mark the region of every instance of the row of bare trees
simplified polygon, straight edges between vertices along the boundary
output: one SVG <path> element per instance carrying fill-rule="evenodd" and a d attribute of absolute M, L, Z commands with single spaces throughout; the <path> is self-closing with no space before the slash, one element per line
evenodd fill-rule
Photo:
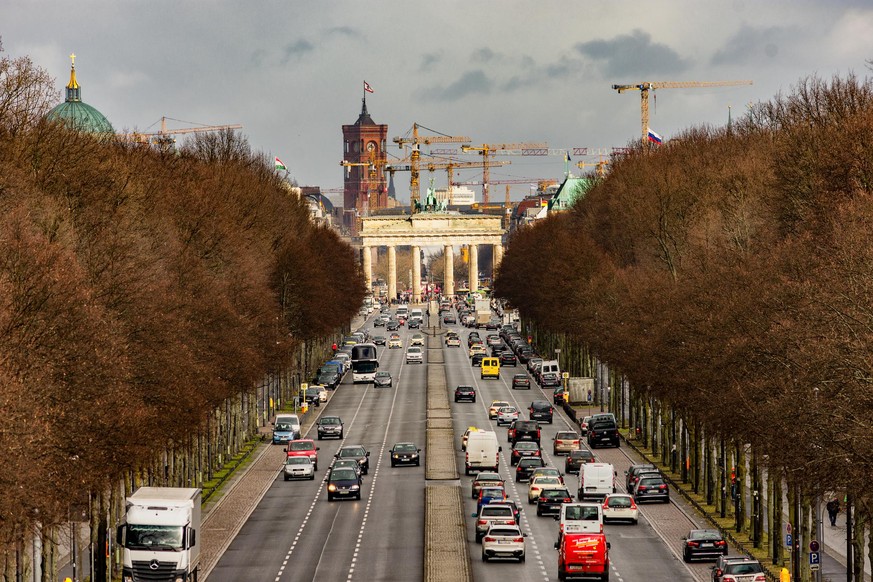
<path fill-rule="evenodd" d="M 28 59 L 0 56 L 0 355 L 0 408 L 4 413 L 0 441 L 5 460 L 0 469 L 0 529 L 6 541 L 38 520 L 43 526 L 66 521 L 70 499 L 88 498 L 89 492 L 103 491 L 124 476 L 149 465 L 171 443 L 188 443 L 221 404 L 250 392 L 267 374 L 286 373 L 296 360 L 301 342 L 325 337 L 346 325 L 360 306 L 365 292 L 354 251 L 331 230 L 310 223 L 306 206 L 276 174 L 264 155 L 252 152 L 245 138 L 230 132 L 199 137 L 178 152 L 166 152 L 80 132 L 44 121 L 47 109 L 57 98 L 51 79 Z"/>
<path fill-rule="evenodd" d="M 873 82 L 852 76 L 826 81 L 815 77 L 802 80 L 791 92 L 750 108 L 747 116 L 727 128 L 693 127 L 660 148 L 640 149 L 612 161 L 610 175 L 596 184 L 569 213 L 553 216 L 514 235 L 495 282 L 495 290 L 541 330 L 575 340 L 630 381 L 639 402 L 655 402 L 704 434 L 745 445 L 772 472 L 781 472 L 807 496 L 834 490 L 853 494 L 862 512 L 871 515 L 870 483 L 873 476 L 873 244 Z"/>

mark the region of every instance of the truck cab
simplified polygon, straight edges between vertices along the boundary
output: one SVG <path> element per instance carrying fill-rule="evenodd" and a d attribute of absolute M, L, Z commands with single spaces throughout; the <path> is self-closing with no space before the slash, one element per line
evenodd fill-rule
<path fill-rule="evenodd" d="M 180 581 L 189 582 L 199 578 L 201 544 L 199 538 L 201 507 L 201 490 L 197 488 L 141 487 L 127 498 L 125 520 L 117 529 L 117 543 L 122 549 L 122 581 L 127 582 L 135 580 L 148 580 L 172 582 Z"/>

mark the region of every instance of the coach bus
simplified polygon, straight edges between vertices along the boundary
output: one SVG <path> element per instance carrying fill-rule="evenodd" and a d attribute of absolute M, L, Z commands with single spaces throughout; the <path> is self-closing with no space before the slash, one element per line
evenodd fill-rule
<path fill-rule="evenodd" d="M 371 343 L 363 343 L 352 346 L 351 358 L 353 379 L 353 383 L 366 383 L 374 381 L 375 374 L 378 369 L 379 365 L 377 358 L 377 352 L 376 345 Z"/>

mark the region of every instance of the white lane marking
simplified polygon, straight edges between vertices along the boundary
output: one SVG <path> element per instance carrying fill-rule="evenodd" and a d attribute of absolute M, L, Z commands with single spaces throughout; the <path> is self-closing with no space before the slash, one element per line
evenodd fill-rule
<path fill-rule="evenodd" d="M 324 486 L 327 480 L 328 469 L 325 473 L 317 489 L 313 500 L 289 549 L 284 558 L 285 562 L 289 561 L 316 505 L 320 498 Z M 366 388 L 361 396 L 361 399 L 353 417 L 348 426 L 348 430 L 352 428 L 358 416 L 367 395 Z M 329 544 L 325 543 L 323 547 L 315 570 L 316 575 L 324 553 Z M 348 431 L 344 428 L 343 433 L 343 439 L 340 440 L 339 447 L 342 447 L 347 438 Z M 309 428 L 304 436 L 308 436 L 316 424 L 312 424 Z M 331 526 L 331 532 L 333 529 L 333 525 L 339 512 L 338 507 Z M 276 579 L 278 581 L 283 573 L 281 568 Z M 329 531 L 328 537 L 331 535 Z"/>

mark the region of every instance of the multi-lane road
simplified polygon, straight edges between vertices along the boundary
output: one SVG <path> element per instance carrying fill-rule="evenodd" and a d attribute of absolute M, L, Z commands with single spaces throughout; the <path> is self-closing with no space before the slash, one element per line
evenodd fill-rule
<path fill-rule="evenodd" d="M 394 387 L 386 390 L 351 383 L 350 374 L 321 412 L 342 417 L 345 424 L 344 440 L 318 440 L 319 467 L 315 481 L 284 482 L 276 466 L 276 479 L 209 576 L 209 582 L 320 580 L 413 581 L 422 580 L 425 475 L 423 466 L 391 468 L 387 453 L 394 442 L 413 441 L 425 449 L 426 364 L 405 364 L 404 357 L 411 331 L 401 329 L 404 349 L 379 348 L 380 369 L 392 372 Z M 474 541 L 474 503 L 469 494 L 472 477 L 462 477 L 460 483 L 465 501 L 468 543 L 475 580 L 557 580 L 557 551 L 552 547 L 557 537 L 557 523 L 550 517 L 537 517 L 533 506 L 527 505 L 527 485 L 514 483 L 505 428 L 499 428 L 487 417 L 487 407 L 494 398 L 508 400 L 524 411 L 533 399 L 551 399 L 533 383 L 532 390 L 511 390 L 511 374 L 525 372 L 524 366 L 503 368 L 499 380 L 481 380 L 463 348 L 444 348 L 448 388 L 467 383 L 477 388 L 477 403 L 451 403 L 457 443 L 458 467 L 464 467 L 459 437 L 469 425 L 496 430 L 502 446 L 500 473 L 506 478 L 508 494 L 522 506 L 521 528 L 528 534 L 526 563 L 480 561 L 481 546 Z M 682 535 L 694 525 L 678 506 L 661 504 L 643 507 L 640 525 L 606 525 L 606 533 L 611 545 L 612 579 L 622 581 L 646 580 L 667 582 L 709 579 L 710 564 L 687 566 L 677 557 Z M 362 444 L 370 453 L 370 473 L 364 478 L 362 500 L 327 501 L 323 480 L 335 452 L 341 445 Z M 551 456 L 551 443 L 556 431 L 576 428 L 557 408 L 553 425 L 543 425 L 541 442 L 546 463 L 563 470 L 563 458 Z M 620 489 L 623 471 L 631 462 L 622 449 L 595 450 L 598 460 L 615 464 Z M 575 493 L 579 484 L 576 476 L 565 476 L 571 492 Z M 372 316 L 364 326 L 375 334 L 387 335 L 382 328 L 372 329 Z M 467 335 L 465 328 L 455 327 L 463 340 Z M 314 428 L 305 438 L 316 438 Z"/>

